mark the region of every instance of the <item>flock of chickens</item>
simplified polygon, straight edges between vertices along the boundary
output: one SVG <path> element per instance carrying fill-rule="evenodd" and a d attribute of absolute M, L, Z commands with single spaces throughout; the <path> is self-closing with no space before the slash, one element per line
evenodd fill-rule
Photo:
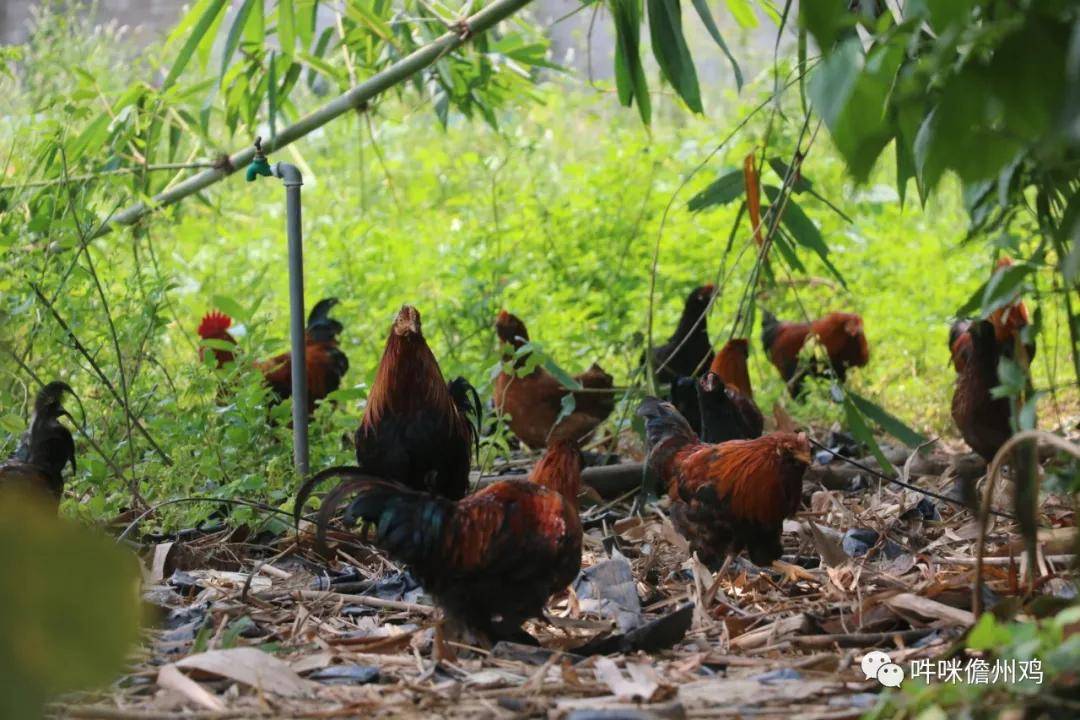
<path fill-rule="evenodd" d="M 614 379 L 596 364 L 575 378 L 578 387 L 571 388 L 530 357 L 529 334 L 522 320 L 503 310 L 494 324 L 505 362 L 494 384 L 493 405 L 523 444 L 546 451 L 527 479 L 502 479 L 469 493 L 469 472 L 478 447 L 483 408 L 476 392 L 464 377 L 447 382 L 423 335 L 419 311 L 406 304 L 393 321 L 356 436 L 357 467 L 331 467 L 310 477 L 298 491 L 294 510 L 298 519 L 312 492 L 325 480 L 339 481 L 323 499 L 318 516 L 319 539 L 342 504 L 346 527 L 359 526 L 360 541 L 371 543 L 411 569 L 449 616 L 488 638 L 535 642 L 522 628 L 524 620 L 540 617 L 547 600 L 573 582 L 581 564 L 582 526 L 577 510 L 584 461 L 580 445 L 615 409 Z M 648 466 L 668 490 L 672 523 L 703 561 L 716 569 L 744 548 L 755 565 L 773 566 L 791 578 L 799 569 L 780 562 L 782 522 L 799 508 L 803 475 L 811 461 L 810 443 L 805 433 L 775 432 L 763 435 L 764 418 L 754 401 L 747 366 L 749 341 L 733 338 L 714 355 L 705 319 L 716 290 L 710 284 L 691 291 L 674 335 L 641 360 L 670 391 L 670 402 L 646 396 L 636 411 L 644 420 Z M 999 358 L 1035 351 L 1019 339 L 1028 317 L 1018 297 L 985 320 L 960 320 L 950 329 L 950 351 L 958 374 L 952 414 L 965 440 L 982 456 L 990 459 L 1010 435 L 1008 400 L 993 397 Z M 867 365 L 870 353 L 859 315 L 835 312 L 809 323 L 782 322 L 765 312 L 761 335 L 764 351 L 796 397 L 804 378 L 813 375 L 844 380 L 848 369 Z M 0 466 L 0 485 L 31 486 L 60 502 L 65 464 L 75 465 L 75 446 L 70 432 L 60 421 L 67 384 L 53 381 L 37 394 L 32 421 L 13 457 Z M 329 316 L 337 300 L 321 300 L 308 317 L 306 359 L 311 407 L 338 388 L 349 364 L 337 341 L 343 325 Z M 218 368 L 236 362 L 228 316 L 211 311 L 198 327 L 202 354 L 212 353 Z M 273 395 L 283 400 L 291 395 L 289 354 L 254 363 Z M 802 351 L 812 338 L 825 352 L 819 361 Z"/>

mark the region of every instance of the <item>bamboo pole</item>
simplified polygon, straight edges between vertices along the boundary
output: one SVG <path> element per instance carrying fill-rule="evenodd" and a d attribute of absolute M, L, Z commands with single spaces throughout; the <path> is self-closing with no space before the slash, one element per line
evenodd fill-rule
<path fill-rule="evenodd" d="M 349 111 L 359 108 L 378 95 L 433 64 L 440 58 L 529 4 L 530 0 L 497 0 L 490 5 L 460 23 L 451 31 L 393 64 L 291 125 L 278 132 L 275 139 L 263 145 L 267 153 L 278 150 L 303 137 Z M 153 197 L 150 203 L 139 202 L 115 214 L 101 225 L 95 237 L 109 233 L 116 225 L 131 225 L 158 209 L 175 203 L 216 183 L 249 164 L 254 157 L 255 151 L 251 145 L 229 156 L 229 163 L 199 173 Z"/>

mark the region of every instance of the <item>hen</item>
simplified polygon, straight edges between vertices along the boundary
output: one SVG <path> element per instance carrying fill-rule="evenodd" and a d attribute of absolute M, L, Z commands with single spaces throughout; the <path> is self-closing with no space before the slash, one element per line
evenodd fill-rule
<path fill-rule="evenodd" d="M 706 312 L 715 289 L 711 284 L 695 288 L 686 299 L 680 320 L 674 333 L 666 343 L 653 349 L 652 362 L 657 381 L 664 384 L 674 382 L 681 377 L 698 377 L 713 361 L 712 347 L 708 337 Z M 645 357 L 643 353 L 641 363 L 645 365 Z"/>
<path fill-rule="evenodd" d="M 718 444 L 701 443 L 686 421 L 671 404 L 649 397 L 642 401 L 637 413 L 644 418 L 649 466 L 668 488 L 673 524 L 703 561 L 713 568 L 719 567 L 729 553 L 734 554 L 745 548 L 754 564 L 766 566 L 772 563 L 787 574 L 799 574 L 790 566 L 776 562 L 782 554 L 781 532 L 783 520 L 794 515 L 801 500 L 802 477 L 811 459 L 809 444 L 805 434 L 775 433 L 753 440 L 735 440 Z"/>
<path fill-rule="evenodd" d="M 833 312 L 809 323 L 780 321 L 766 309 L 763 314 L 761 337 L 763 346 L 772 364 L 777 368 L 793 396 L 799 395 L 802 378 L 806 375 L 826 376 L 832 372 L 841 383 L 845 381 L 848 368 L 865 366 L 869 360 L 868 344 L 863 329 L 863 320 L 858 314 Z M 824 346 L 829 362 L 829 368 L 823 370 L 813 360 L 807 364 L 800 364 L 799 354 L 811 334 Z"/>
<path fill-rule="evenodd" d="M 581 456 L 574 442 L 564 440 L 551 443 L 527 480 L 502 480 L 456 501 L 365 476 L 358 469 L 333 468 L 316 475 L 316 480 L 340 476 L 344 481 L 329 495 L 320 511 L 319 528 L 324 527 L 338 502 L 347 496 L 355 496 L 344 517 L 348 526 L 363 521 L 363 539 L 382 549 L 393 559 L 408 566 L 426 590 L 450 616 L 493 640 L 504 639 L 536 643 L 521 627 L 524 620 L 540 616 L 547 600 L 572 582 L 581 567 L 582 528 L 577 509 L 577 497 L 581 482 Z"/>
<path fill-rule="evenodd" d="M 552 437 L 562 437 L 579 440 L 587 436 L 610 415 L 614 408 L 613 379 L 595 362 L 587 371 L 573 377 L 585 390 L 599 390 L 608 392 L 572 392 L 545 368 L 538 364 L 528 374 L 520 376 L 503 368 L 495 379 L 493 396 L 494 406 L 510 416 L 509 427 L 520 440 L 532 448 L 544 447 Z M 499 341 L 504 346 L 503 363 L 513 362 L 515 371 L 528 363 L 528 352 L 515 358 L 515 352 L 529 342 L 529 334 L 522 320 L 504 310 L 498 314 L 495 327 Z M 563 407 L 563 398 L 573 394 L 575 410 L 556 424 Z"/>
<path fill-rule="evenodd" d="M 759 437 L 764 429 L 764 419 L 752 396 L 747 364 L 748 344 L 745 339 L 733 339 L 726 344 L 716 356 L 707 374 L 698 380 L 691 378 L 680 378 L 672 384 L 672 403 L 703 441 L 713 443 L 736 439 L 749 439 Z"/>
<path fill-rule="evenodd" d="M 339 301 L 335 298 L 328 298 L 318 302 L 310 313 L 307 321 L 305 341 L 305 360 L 307 368 L 308 402 L 308 413 L 314 412 L 315 404 L 340 387 L 342 378 L 349 366 L 347 357 L 339 348 L 337 338 L 344 328 L 339 322 L 329 317 L 329 312 Z M 233 321 L 230 317 L 217 311 L 213 311 L 205 315 L 197 331 L 203 340 L 217 341 L 212 348 L 204 344 L 200 349 L 200 358 L 204 358 L 207 351 L 213 352 L 218 368 L 235 360 L 234 352 L 221 347 L 221 343 L 235 344 L 235 340 L 228 331 Z M 255 366 L 279 401 L 292 396 L 291 353 L 283 353 L 272 358 L 256 362 Z"/>
<path fill-rule="evenodd" d="M 354 436 L 358 463 L 363 472 L 397 482 L 415 490 L 421 490 L 452 499 L 462 498 L 468 490 L 472 449 L 477 441 L 481 410 L 471 385 L 462 377 L 447 384 L 436 359 L 423 336 L 420 313 L 412 306 L 404 305 L 392 325 L 371 389 L 363 418 Z"/>
<path fill-rule="evenodd" d="M 66 464 L 71 463 L 72 473 L 76 470 L 75 447 L 73 438 L 68 428 L 59 421 L 59 417 L 68 415 L 61 402 L 64 392 L 72 393 L 71 388 L 63 382 L 55 381 L 43 387 L 36 396 L 33 415 L 29 427 L 22 437 L 12 457 L 0 464 L 0 489 L 27 489 L 48 498 L 58 506 L 62 495 L 64 483 L 63 470 Z"/>

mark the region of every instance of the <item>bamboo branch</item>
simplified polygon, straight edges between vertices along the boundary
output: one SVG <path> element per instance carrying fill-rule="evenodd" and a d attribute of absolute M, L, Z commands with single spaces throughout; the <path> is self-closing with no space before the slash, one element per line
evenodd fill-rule
<path fill-rule="evenodd" d="M 272 141 L 264 142 L 264 151 L 268 153 L 278 150 L 294 142 L 349 111 L 364 107 L 370 100 L 433 64 L 446 54 L 461 46 L 474 36 L 484 32 L 529 4 L 530 0 L 497 0 L 490 5 L 457 25 L 454 29 L 374 75 L 295 123 L 281 130 Z M 150 203 L 139 202 L 114 215 L 110 222 L 104 223 L 95 237 L 105 234 L 118 225 L 132 225 L 159 208 L 173 204 L 216 183 L 249 164 L 254 159 L 255 149 L 249 146 L 230 156 L 227 163 L 222 162 L 221 167 L 205 170 L 153 197 Z"/>

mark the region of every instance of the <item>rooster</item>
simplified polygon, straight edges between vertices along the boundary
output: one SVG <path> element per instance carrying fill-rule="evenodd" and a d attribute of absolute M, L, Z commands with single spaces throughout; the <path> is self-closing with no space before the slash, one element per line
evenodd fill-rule
<path fill-rule="evenodd" d="M 995 324 L 988 320 L 973 321 L 964 333 L 965 341 L 960 345 L 957 366 L 959 371 L 952 401 L 952 416 L 964 439 L 973 450 L 989 462 L 1012 434 L 1009 399 L 1004 397 L 998 398 L 992 397 L 991 390 L 999 384 L 997 370 L 1002 355 L 1009 355 L 1010 345 L 1003 346 L 997 341 Z"/>
<path fill-rule="evenodd" d="M 69 416 L 61 403 L 64 392 L 74 393 L 68 385 L 59 381 L 54 381 L 43 387 L 36 396 L 33 415 L 29 427 L 22 437 L 12 457 L 0 464 L 0 488 L 9 489 L 26 488 L 50 498 L 58 507 L 64 487 L 63 468 L 70 462 L 73 474 L 76 470 L 75 447 L 73 438 L 68 428 L 59 421 L 60 416 Z"/>
<path fill-rule="evenodd" d="M 778 561 L 782 553 L 781 533 L 783 520 L 794 515 L 801 500 L 802 478 L 810 462 L 810 449 L 806 434 L 776 433 L 752 440 L 735 440 L 718 444 L 701 443 L 685 419 L 671 404 L 647 396 L 639 406 L 638 415 L 644 418 L 649 467 L 668 488 L 673 524 L 703 561 L 713 568 L 719 567 L 729 554 L 734 554 L 745 548 L 753 562 L 760 566 L 772 565 L 789 577 L 805 577 L 801 569 Z"/>
<path fill-rule="evenodd" d="M 553 441 L 527 480 L 501 480 L 457 501 L 366 476 L 357 468 L 331 468 L 312 478 L 318 481 L 334 476 L 344 479 L 326 499 L 320 511 L 320 536 L 336 505 L 347 496 L 354 497 L 345 514 L 345 523 L 350 526 L 362 521 L 365 540 L 373 543 L 395 560 L 406 565 L 449 616 L 486 636 L 491 641 L 505 639 L 536 644 L 521 627 L 523 621 L 540 616 L 548 598 L 566 588 L 580 570 L 583 531 L 577 509 L 577 495 L 581 486 L 581 456 L 576 444 L 569 440 Z"/>
<path fill-rule="evenodd" d="M 715 290 L 714 285 L 709 284 L 694 289 L 686 299 L 682 315 L 674 333 L 666 343 L 653 349 L 652 362 L 657 381 L 664 384 L 674 382 L 681 377 L 697 377 L 713 362 L 713 351 L 708 337 L 706 313 Z M 644 366 L 646 358 L 643 352 L 641 362 Z"/>
<path fill-rule="evenodd" d="M 420 312 L 406 304 L 401 308 L 391 328 L 371 389 L 362 421 L 354 436 L 358 463 L 363 472 L 400 483 L 414 490 L 421 490 L 452 499 L 462 498 L 468 490 L 472 450 L 478 440 L 481 410 L 475 391 L 463 377 L 446 383 L 436 358 L 423 337 Z"/>
<path fill-rule="evenodd" d="M 522 376 L 502 369 L 495 380 L 493 396 L 494 406 L 509 415 L 509 427 L 518 438 L 533 449 L 543 447 L 555 436 L 579 440 L 587 436 L 610 415 L 614 408 L 613 378 L 595 363 L 587 371 L 573 378 L 586 390 L 598 390 L 603 392 L 574 392 L 566 387 L 544 367 L 537 365 L 527 374 Z M 530 341 L 524 322 L 503 309 L 498 315 L 495 326 L 498 339 L 505 349 L 502 357 L 505 364 L 512 362 L 515 371 L 528 363 L 528 352 L 515 358 L 516 351 Z M 570 414 L 560 419 L 566 395 L 573 395 L 574 409 Z"/>
<path fill-rule="evenodd" d="M 848 368 L 865 366 L 869 360 L 869 352 L 861 316 L 853 313 L 832 312 L 809 323 L 780 321 L 771 313 L 766 310 L 763 314 L 761 337 L 763 346 L 772 364 L 777 368 L 793 396 L 798 396 L 802 379 L 806 375 L 826 376 L 829 372 L 820 370 L 816 363 L 800 365 L 799 354 L 810 335 L 817 338 L 824 347 L 829 361 L 829 368 L 841 383 L 845 381 Z"/>
<path fill-rule="evenodd" d="M 318 302 L 309 314 L 305 334 L 305 360 L 307 368 L 308 400 L 308 413 L 313 413 L 316 403 L 339 388 L 343 377 L 349 366 L 347 357 L 339 348 L 337 338 L 343 329 L 341 323 L 329 317 L 329 312 L 339 301 L 335 298 L 328 298 Z M 233 321 L 230 317 L 217 311 L 213 311 L 205 315 L 197 331 L 203 340 L 217 341 L 213 347 L 204 344 L 200 349 L 200 358 L 204 359 L 207 351 L 213 352 L 218 369 L 235 360 L 234 352 L 221 347 L 221 343 L 235 344 L 235 340 L 228 331 Z M 291 353 L 283 353 L 272 358 L 254 363 L 278 401 L 292 396 Z"/>

